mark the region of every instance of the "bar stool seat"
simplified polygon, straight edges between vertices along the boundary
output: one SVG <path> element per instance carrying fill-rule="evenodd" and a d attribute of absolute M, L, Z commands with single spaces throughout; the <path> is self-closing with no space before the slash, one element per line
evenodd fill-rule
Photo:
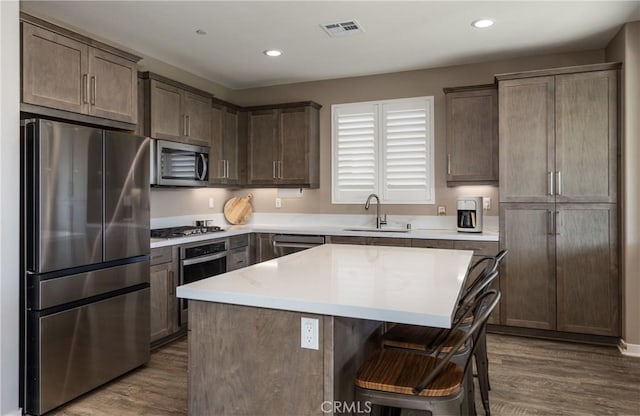
<path fill-rule="evenodd" d="M 357 374 L 355 381 L 356 386 L 367 389 L 410 395 L 414 395 L 414 388 L 432 372 L 442 360 L 431 356 L 412 353 L 402 350 L 383 349 L 378 351 L 365 362 Z M 418 394 L 419 396 L 436 397 L 450 396 L 459 392 L 462 387 L 464 372 L 463 368 L 449 361 L 435 379 Z"/>
<path fill-rule="evenodd" d="M 439 346 L 441 352 L 447 354 L 451 349 L 461 339 L 465 336 L 464 330 L 456 330 L 449 336 L 446 345 L 437 345 L 436 341 L 441 337 L 445 329 L 413 325 L 403 324 L 393 326 L 383 334 L 382 341 L 384 346 L 419 351 L 423 351 L 428 354 L 434 352 Z M 464 353 L 468 347 L 465 343 L 462 347 L 459 352 Z M 473 317 L 469 317 L 469 324 L 472 323 Z"/>

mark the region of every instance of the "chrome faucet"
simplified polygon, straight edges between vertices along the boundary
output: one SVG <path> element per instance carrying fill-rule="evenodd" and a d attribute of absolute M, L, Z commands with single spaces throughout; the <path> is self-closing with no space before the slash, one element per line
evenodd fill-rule
<path fill-rule="evenodd" d="M 374 198 L 376 199 L 376 229 L 380 229 L 382 225 L 387 225 L 387 220 L 386 215 L 385 213 L 383 217 L 380 216 L 380 200 L 378 196 L 373 193 L 368 196 L 368 197 L 365 204 L 365 210 L 368 210 L 370 206 L 371 199 Z"/>

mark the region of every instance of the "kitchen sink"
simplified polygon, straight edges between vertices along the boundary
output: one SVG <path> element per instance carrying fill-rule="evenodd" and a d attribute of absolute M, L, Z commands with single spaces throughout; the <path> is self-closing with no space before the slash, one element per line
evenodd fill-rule
<path fill-rule="evenodd" d="M 344 229 L 344 231 L 348 231 L 371 232 L 394 233 L 406 233 L 410 231 L 409 229 L 403 228 L 384 228 L 362 227 L 356 227 L 354 228 L 348 228 Z"/>

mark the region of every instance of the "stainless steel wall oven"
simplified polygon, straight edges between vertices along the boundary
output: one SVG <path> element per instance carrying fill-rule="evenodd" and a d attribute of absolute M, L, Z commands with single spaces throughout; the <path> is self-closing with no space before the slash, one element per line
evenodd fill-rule
<path fill-rule="evenodd" d="M 212 241 L 200 242 L 180 247 L 180 262 L 179 285 L 183 285 L 227 272 L 227 239 L 221 239 Z M 188 312 L 188 301 L 184 299 L 180 299 L 180 325 L 186 324 Z"/>

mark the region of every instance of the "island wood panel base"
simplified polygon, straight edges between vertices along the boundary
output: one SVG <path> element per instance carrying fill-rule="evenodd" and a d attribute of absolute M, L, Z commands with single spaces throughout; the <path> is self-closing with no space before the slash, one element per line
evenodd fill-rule
<path fill-rule="evenodd" d="M 188 365 L 189 393 L 189 415 L 223 414 L 227 416 L 256 414 L 265 415 L 326 415 L 331 406 L 322 402 L 352 401 L 354 396 L 353 382 L 356 371 L 365 359 L 379 344 L 380 322 L 199 301 L 189 301 L 189 361 Z M 300 347 L 300 322 L 302 316 L 319 319 L 320 350 L 304 349 Z"/>

